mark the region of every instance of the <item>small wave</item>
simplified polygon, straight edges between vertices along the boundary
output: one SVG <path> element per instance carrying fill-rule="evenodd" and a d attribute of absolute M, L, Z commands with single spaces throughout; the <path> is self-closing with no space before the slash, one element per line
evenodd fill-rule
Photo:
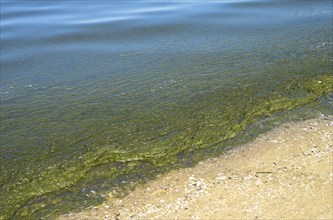
<path fill-rule="evenodd" d="M 135 16 L 125 15 L 127 16 L 121 16 L 101 17 L 89 19 L 79 20 L 80 21 L 75 21 L 71 24 L 90 24 L 105 23 L 119 21 L 129 20 L 134 19 L 137 17 Z"/>
<path fill-rule="evenodd" d="M 126 10 L 121 13 L 124 13 L 133 14 L 150 13 L 166 11 L 171 11 L 176 10 L 182 8 L 182 6 L 178 5 L 175 5 L 171 6 L 167 6 L 151 7 L 147 7 L 135 9 Z"/>

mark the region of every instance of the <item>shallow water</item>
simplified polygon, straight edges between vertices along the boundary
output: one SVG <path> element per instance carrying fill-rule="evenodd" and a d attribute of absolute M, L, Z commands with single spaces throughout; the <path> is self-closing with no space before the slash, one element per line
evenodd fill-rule
<path fill-rule="evenodd" d="M 171 169 L 192 165 L 204 158 L 222 153 L 224 149 L 244 140 L 248 140 L 263 129 L 255 124 L 266 118 L 294 109 L 297 115 L 305 112 L 314 116 L 322 112 L 333 114 L 329 93 L 332 92 L 332 12 L 331 1 L 288 1 L 262 0 L 196 1 L 12 1 L 1 1 L 1 194 L 3 198 L 1 202 L 2 218 L 46 218 L 74 209 L 78 210 L 103 201 L 103 196 L 120 186 L 128 186 L 130 182 L 145 181 Z M 283 118 L 291 115 L 285 112 Z"/>

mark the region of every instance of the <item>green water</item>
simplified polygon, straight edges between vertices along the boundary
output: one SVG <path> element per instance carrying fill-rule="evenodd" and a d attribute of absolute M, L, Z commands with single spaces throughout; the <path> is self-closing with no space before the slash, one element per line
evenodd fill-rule
<path fill-rule="evenodd" d="M 118 3 L 107 9 L 107 3 L 78 5 L 69 10 L 71 4 L 63 2 L 49 4 L 28 2 L 24 4 L 3 3 L 2 22 L 1 92 L 1 197 L 0 206 L 2 219 L 48 219 L 70 211 L 78 211 L 90 206 L 102 203 L 108 192 L 115 190 L 122 197 L 137 184 L 143 183 L 171 170 L 191 166 L 204 159 L 222 154 L 226 150 L 236 145 L 244 143 L 283 122 L 303 118 L 317 117 L 321 114 L 333 114 L 332 31 L 330 18 L 332 13 L 328 1 L 310 2 L 291 2 L 278 3 L 274 1 L 237 1 L 231 4 L 220 2 L 200 3 Z M 140 14 L 140 19 L 121 22 L 117 20 L 118 7 L 126 12 L 126 16 Z M 92 22 L 87 12 L 90 7 L 97 7 L 101 14 L 91 14 L 104 22 Z M 25 22 L 41 30 L 32 33 L 22 27 Z M 103 15 L 114 11 L 114 19 L 105 23 Z M 161 4 L 170 10 L 168 15 L 158 11 Z M 43 32 L 45 24 L 54 27 L 48 32 Z M 24 30 L 31 35 L 27 39 L 23 36 Z M 40 22 L 43 16 L 48 19 L 46 23 Z M 61 14 L 62 20 L 51 16 Z M 134 7 L 142 7 L 139 14 Z M 156 7 L 145 13 L 152 6 Z M 26 14 L 21 12 L 30 9 Z"/>

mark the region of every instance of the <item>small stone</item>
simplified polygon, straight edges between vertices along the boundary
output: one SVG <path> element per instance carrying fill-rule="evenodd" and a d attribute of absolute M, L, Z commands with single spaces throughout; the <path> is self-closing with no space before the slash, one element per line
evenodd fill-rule
<path fill-rule="evenodd" d="M 225 180 L 229 178 L 226 176 L 220 176 L 215 179 L 220 180 Z"/>

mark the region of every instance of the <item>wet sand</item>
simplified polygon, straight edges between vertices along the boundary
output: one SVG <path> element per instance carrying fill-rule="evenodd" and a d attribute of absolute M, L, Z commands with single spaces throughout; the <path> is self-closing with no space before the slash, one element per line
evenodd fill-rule
<path fill-rule="evenodd" d="M 219 157 L 203 161 L 194 167 L 173 171 L 139 187 L 125 198 L 117 199 L 114 193 L 110 193 L 107 200 L 100 206 L 90 208 L 80 213 L 72 213 L 60 217 L 60 219 L 208 219 L 333 219 L 333 164 L 332 160 L 333 140 L 333 117 L 323 117 L 316 119 L 285 124 L 257 138 L 252 142 L 238 147 Z"/>

